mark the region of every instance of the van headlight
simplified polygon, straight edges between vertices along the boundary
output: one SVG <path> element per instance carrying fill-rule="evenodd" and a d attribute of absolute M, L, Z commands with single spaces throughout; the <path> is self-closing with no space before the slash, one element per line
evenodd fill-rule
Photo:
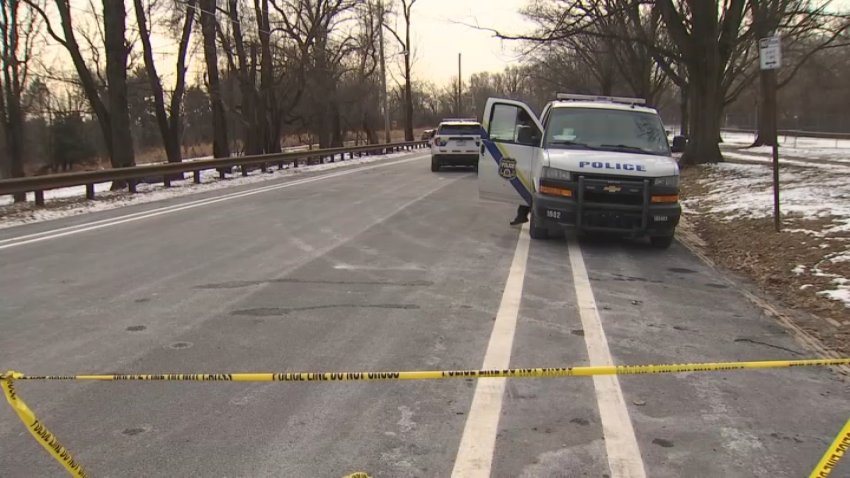
<path fill-rule="evenodd" d="M 564 170 L 550 167 L 543 167 L 542 170 L 541 177 L 547 179 L 552 179 L 566 181 L 572 181 L 572 173 Z"/>
<path fill-rule="evenodd" d="M 673 175 L 675 176 L 658 177 L 654 179 L 654 184 L 658 186 L 664 186 L 669 187 L 678 188 L 679 184 L 679 175 Z"/>

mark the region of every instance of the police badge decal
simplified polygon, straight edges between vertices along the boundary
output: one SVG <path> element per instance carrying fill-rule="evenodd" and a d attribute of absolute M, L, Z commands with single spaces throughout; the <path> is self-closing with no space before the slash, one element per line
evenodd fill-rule
<path fill-rule="evenodd" d="M 499 166 L 499 175 L 503 178 L 509 180 L 515 179 L 517 175 L 516 170 L 517 163 L 515 159 L 505 157 L 500 160 Z"/>

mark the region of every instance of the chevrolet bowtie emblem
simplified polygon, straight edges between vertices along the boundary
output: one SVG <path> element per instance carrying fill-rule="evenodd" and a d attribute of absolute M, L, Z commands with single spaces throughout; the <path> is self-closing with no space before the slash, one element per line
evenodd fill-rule
<path fill-rule="evenodd" d="M 603 191 L 610 193 L 616 193 L 621 191 L 623 189 L 619 186 L 615 185 L 609 185 L 605 187 L 604 186 Z"/>

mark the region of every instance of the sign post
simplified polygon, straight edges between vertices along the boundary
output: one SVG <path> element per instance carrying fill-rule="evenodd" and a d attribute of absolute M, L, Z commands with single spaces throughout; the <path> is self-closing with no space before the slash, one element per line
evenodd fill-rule
<path fill-rule="evenodd" d="M 763 74 L 773 75 L 774 79 L 776 74 L 775 70 L 779 69 L 781 65 L 781 42 L 778 36 L 763 38 L 759 40 L 759 50 L 760 68 Z M 779 170 L 777 108 L 775 103 L 770 120 L 771 122 L 771 130 L 775 136 L 773 139 L 772 152 L 773 176 L 774 216 L 774 226 L 777 233 L 781 230 L 781 218 L 779 200 Z M 768 93 L 772 98 L 776 98 L 776 81 L 769 81 L 769 87 L 773 90 Z"/>

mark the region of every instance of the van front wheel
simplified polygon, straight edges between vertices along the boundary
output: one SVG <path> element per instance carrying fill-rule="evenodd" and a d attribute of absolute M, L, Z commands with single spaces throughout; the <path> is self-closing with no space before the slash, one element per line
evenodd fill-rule
<path fill-rule="evenodd" d="M 542 227 L 538 225 L 539 221 L 535 219 L 535 215 L 532 211 L 530 215 L 529 233 L 531 238 L 537 240 L 545 240 L 549 238 L 549 233 L 548 229 L 544 226 Z"/>

